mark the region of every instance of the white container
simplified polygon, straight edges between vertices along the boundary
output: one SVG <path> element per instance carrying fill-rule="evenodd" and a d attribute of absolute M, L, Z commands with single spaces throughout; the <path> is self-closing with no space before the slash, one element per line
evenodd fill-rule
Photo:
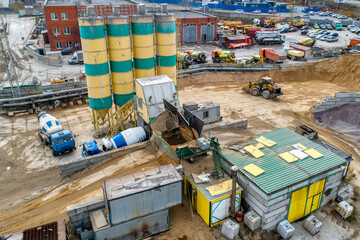
<path fill-rule="evenodd" d="M 277 231 L 281 236 L 284 240 L 290 239 L 292 236 L 295 230 L 295 228 L 286 220 L 284 220 L 279 223 L 276 229 Z"/>
<path fill-rule="evenodd" d="M 348 218 L 352 213 L 353 211 L 353 207 L 345 201 L 343 201 L 335 205 L 335 211 L 344 219 Z"/>
<path fill-rule="evenodd" d="M 244 223 L 253 231 L 259 228 L 261 223 L 261 218 L 252 210 L 246 213 L 245 212 L 244 219 Z"/>
<path fill-rule="evenodd" d="M 315 217 L 315 216 L 312 215 L 305 219 L 305 220 L 303 224 L 304 228 L 306 229 L 313 235 L 317 234 L 320 230 L 322 226 L 322 222 Z"/>
<path fill-rule="evenodd" d="M 232 240 L 236 238 L 239 232 L 239 224 L 230 219 L 223 223 L 221 231 L 221 235 L 230 240 Z"/>

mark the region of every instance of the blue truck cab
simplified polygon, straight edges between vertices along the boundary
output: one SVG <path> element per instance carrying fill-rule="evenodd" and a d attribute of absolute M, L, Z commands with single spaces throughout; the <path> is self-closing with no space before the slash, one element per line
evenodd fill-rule
<path fill-rule="evenodd" d="M 85 157 L 98 154 L 100 153 L 100 151 L 95 140 L 94 141 L 86 142 L 82 144 L 82 148 L 81 153 L 82 157 Z"/>
<path fill-rule="evenodd" d="M 75 143 L 74 138 L 72 134 L 69 130 L 65 130 L 51 134 L 50 139 L 51 137 L 51 145 L 54 153 L 62 153 L 69 152 L 75 149 Z"/>

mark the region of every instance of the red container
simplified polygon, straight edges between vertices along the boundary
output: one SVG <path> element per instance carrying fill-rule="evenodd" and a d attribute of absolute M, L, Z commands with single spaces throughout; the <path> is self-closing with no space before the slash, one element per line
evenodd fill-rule
<path fill-rule="evenodd" d="M 238 211 L 236 214 L 236 220 L 238 223 L 242 223 L 243 221 L 243 212 L 242 211 Z"/>

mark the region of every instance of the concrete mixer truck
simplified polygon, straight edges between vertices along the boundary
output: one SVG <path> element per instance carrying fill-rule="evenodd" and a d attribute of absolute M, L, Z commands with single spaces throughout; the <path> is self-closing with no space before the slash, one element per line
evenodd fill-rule
<path fill-rule="evenodd" d="M 189 54 L 192 58 L 192 60 L 196 63 L 206 63 L 206 56 L 204 52 L 201 52 L 192 50 L 188 50 L 183 52 Z"/>
<path fill-rule="evenodd" d="M 68 130 L 63 130 L 63 128 L 55 117 L 45 111 L 41 111 L 38 115 L 38 121 L 40 127 L 38 131 L 38 135 L 41 141 L 46 145 L 51 147 L 53 156 L 54 156 L 72 151 L 76 148 L 73 134 Z"/>
<path fill-rule="evenodd" d="M 96 141 L 87 142 L 82 144 L 82 148 L 81 153 L 82 157 L 85 157 L 98 154 L 103 151 L 107 151 L 124 147 L 128 146 L 145 141 L 149 138 L 151 134 L 151 130 L 149 126 L 142 127 L 136 127 L 127 129 L 123 131 L 111 138 L 102 138 L 102 150 L 98 148 Z"/>
<path fill-rule="evenodd" d="M 213 50 L 212 53 L 212 57 L 213 63 L 218 63 L 222 62 L 229 63 L 234 63 L 236 58 L 235 59 L 235 54 L 234 52 L 218 50 Z"/>

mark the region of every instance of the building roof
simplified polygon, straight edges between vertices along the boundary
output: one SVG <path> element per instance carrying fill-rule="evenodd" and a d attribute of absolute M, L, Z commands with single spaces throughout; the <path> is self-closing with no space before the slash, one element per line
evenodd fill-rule
<path fill-rule="evenodd" d="M 347 160 L 347 161 L 351 161 L 353 160 L 352 155 L 346 152 L 345 152 L 333 145 L 320 138 L 316 138 L 316 139 L 311 140 L 323 147 L 329 150 L 334 153 L 340 157 L 341 157 Z"/>
<path fill-rule="evenodd" d="M 173 13 L 176 17 L 181 19 L 196 18 L 214 18 L 216 17 L 212 15 L 199 12 L 187 10 L 181 10 L 179 11 L 174 11 Z"/>
<path fill-rule="evenodd" d="M 43 5 L 48 6 L 58 6 L 85 5 L 115 5 L 130 4 L 134 4 L 136 3 L 130 0 L 90 0 L 92 1 L 86 0 L 46 0 L 45 4 Z"/>
<path fill-rule="evenodd" d="M 166 75 L 156 75 L 158 76 L 154 76 L 143 78 L 137 78 L 136 81 L 142 86 L 152 86 L 158 84 L 170 83 L 174 81 Z"/>
<path fill-rule="evenodd" d="M 216 201 L 214 200 L 220 199 L 231 194 L 231 190 L 228 191 L 224 193 L 214 196 L 212 196 L 208 190 L 205 188 L 219 184 L 223 183 L 226 181 L 231 180 L 231 179 L 226 173 L 224 177 L 225 178 L 220 178 L 218 179 L 210 177 L 210 182 L 204 183 L 195 183 L 194 178 L 191 176 L 186 175 L 187 179 L 189 179 L 192 184 L 196 187 L 209 202 Z M 242 186 L 238 186 L 236 190 L 236 192 L 244 190 L 240 187 Z"/>
<path fill-rule="evenodd" d="M 270 147 L 265 146 L 259 149 L 264 155 L 260 157 L 256 158 L 247 153 L 244 154 L 234 150 L 226 149 L 222 150 L 222 154 L 230 164 L 238 166 L 240 172 L 247 178 L 261 189 L 264 193 L 269 194 L 303 181 L 327 171 L 345 164 L 346 160 L 340 157 L 334 153 L 314 142 L 286 128 L 282 128 L 277 130 L 257 135 L 253 141 L 248 142 L 244 147 L 250 144 L 256 145 L 257 143 L 256 139 L 260 138 L 261 136 L 277 143 L 274 146 Z M 296 149 L 292 146 L 299 143 L 311 150 L 311 147 L 324 156 L 315 159 L 310 156 L 305 157 L 304 159 L 295 161 L 290 163 L 281 158 L 279 155 L 280 154 Z M 243 169 L 250 164 L 254 164 L 265 172 L 255 176 Z M 292 156 L 289 152 L 290 157 Z"/>
<path fill-rule="evenodd" d="M 103 185 L 104 195 L 105 193 L 106 200 L 111 200 L 119 198 L 141 192 L 151 189 L 177 182 L 182 181 L 182 178 L 176 170 L 172 165 L 164 165 L 150 170 L 129 175 L 105 181 Z"/>

